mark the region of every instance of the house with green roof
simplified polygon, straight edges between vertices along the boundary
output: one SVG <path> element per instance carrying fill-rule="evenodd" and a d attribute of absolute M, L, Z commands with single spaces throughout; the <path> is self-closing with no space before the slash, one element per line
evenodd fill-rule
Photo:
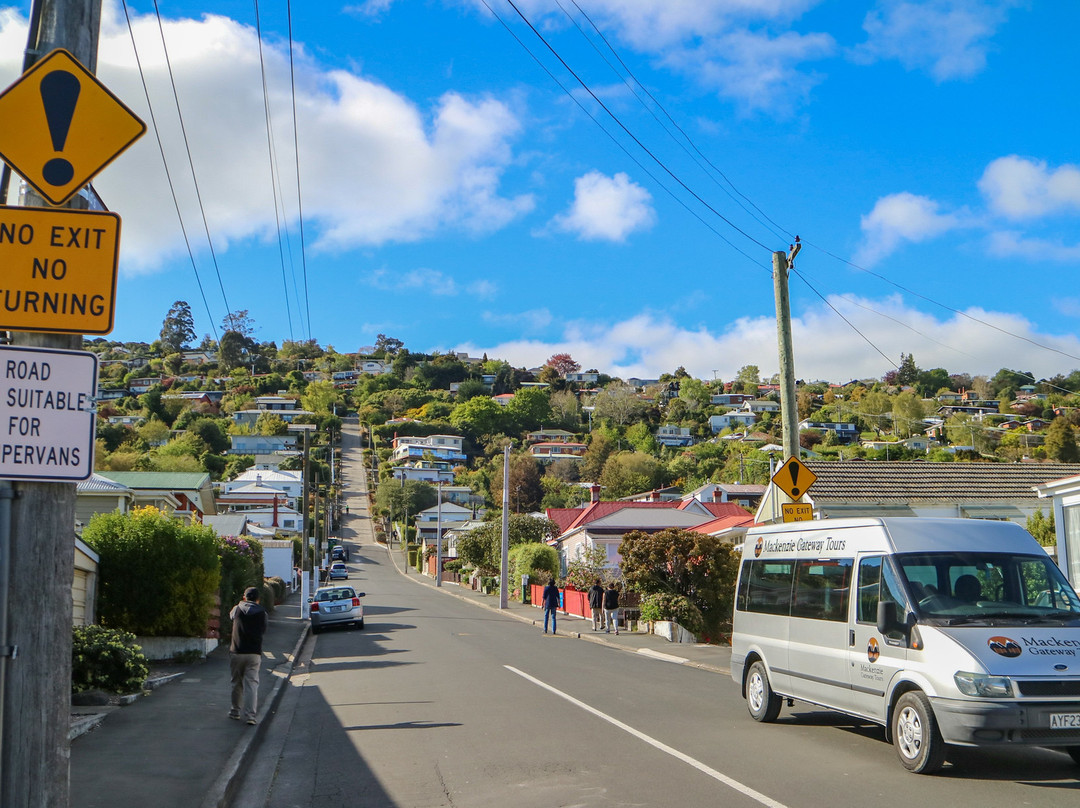
<path fill-rule="evenodd" d="M 98 474 L 130 488 L 134 492 L 136 508 L 151 505 L 163 510 L 162 504 L 170 495 L 179 503 L 173 512 L 175 516 L 198 522 L 205 516 L 218 514 L 210 476 L 204 472 L 120 472 L 106 471 Z"/>

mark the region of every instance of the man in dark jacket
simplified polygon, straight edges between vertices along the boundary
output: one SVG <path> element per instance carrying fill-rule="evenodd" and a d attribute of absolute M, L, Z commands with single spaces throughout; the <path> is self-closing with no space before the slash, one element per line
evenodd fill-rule
<path fill-rule="evenodd" d="M 230 718 L 237 720 L 244 719 L 248 725 L 256 725 L 257 695 L 262 654 L 262 639 L 268 624 L 267 612 L 259 604 L 260 594 L 256 586 L 245 589 L 244 599 L 231 609 L 232 630 L 230 663 L 232 688 Z"/>
<path fill-rule="evenodd" d="M 601 580 L 598 578 L 588 592 L 588 600 L 592 615 L 592 628 L 594 632 L 603 627 L 603 615 L 602 611 L 603 603 L 604 591 L 601 585 Z"/>
<path fill-rule="evenodd" d="M 619 632 L 618 625 L 619 593 L 615 583 L 611 582 L 603 597 L 603 604 L 605 620 L 605 632 L 610 632 L 613 625 L 617 636 Z"/>
<path fill-rule="evenodd" d="M 546 635 L 548 628 L 548 621 L 550 616 L 552 634 L 556 634 L 556 616 L 559 605 L 560 594 L 554 578 L 551 578 L 543 590 L 542 601 L 542 606 L 544 610 L 544 632 Z"/>

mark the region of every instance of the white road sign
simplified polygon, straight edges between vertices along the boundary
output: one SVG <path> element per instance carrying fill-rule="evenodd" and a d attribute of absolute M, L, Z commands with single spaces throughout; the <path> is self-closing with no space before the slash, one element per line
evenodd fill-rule
<path fill-rule="evenodd" d="M 86 352 L 0 346 L 0 375 L 4 383 L 0 387 L 0 477 L 7 478 L 58 481 L 75 481 L 87 479 L 92 474 L 95 431 L 95 403 L 98 363 L 96 355 Z"/>

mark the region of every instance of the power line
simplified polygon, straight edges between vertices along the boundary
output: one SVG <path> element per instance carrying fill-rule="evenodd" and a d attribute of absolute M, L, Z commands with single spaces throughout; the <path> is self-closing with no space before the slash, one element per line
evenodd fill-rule
<path fill-rule="evenodd" d="M 122 3 L 136 62 L 143 88 L 155 136 L 161 156 L 171 194 L 186 248 L 196 280 L 200 295 L 204 304 L 215 339 L 219 340 L 217 329 L 208 303 L 181 212 L 175 188 L 164 150 L 152 103 L 151 102 L 145 75 L 138 52 L 126 0 L 122 0 Z"/>
<path fill-rule="evenodd" d="M 717 210 L 693 190 L 647 147 L 607 106 L 593 91 L 589 85 L 578 75 L 523 13 L 512 0 L 505 0 L 515 12 L 550 52 L 604 111 L 619 127 L 640 148 L 666 173 L 678 184 L 701 204 L 730 227 L 758 246 L 771 253 L 773 251 L 763 243 L 743 230 Z"/>
<path fill-rule="evenodd" d="M 723 192 L 760 224 L 782 240 L 790 240 L 793 236 L 769 217 L 748 197 L 740 191 L 734 184 L 701 150 L 689 135 L 675 120 L 663 105 L 636 76 L 600 29 L 575 0 L 570 0 L 609 50 L 625 72 L 659 110 L 686 142 L 679 141 L 646 103 L 641 99 L 640 95 L 600 51 L 569 12 L 565 8 L 560 0 L 555 0 L 559 7 L 595 51 L 627 87 L 642 106 L 664 130 Z M 730 186 L 730 190 L 718 181 L 701 164 L 702 160 Z M 769 224 L 764 222 L 742 202 L 733 195 L 732 191 L 754 208 Z M 697 158 L 687 148 L 687 144 L 696 153 Z"/>
<path fill-rule="evenodd" d="M 282 277 L 290 339 L 294 338 L 293 333 L 291 311 L 282 242 L 282 233 L 279 215 L 274 153 L 272 138 L 272 124 L 261 30 L 261 24 L 258 0 L 254 0 L 254 5 L 264 106 L 264 115 L 266 127 L 268 154 L 272 192 Z"/>
<path fill-rule="evenodd" d="M 210 233 L 204 205 L 202 200 L 185 124 L 181 109 L 159 8 L 157 0 L 153 0 L 155 12 L 176 108 L 179 122 L 192 175 L 195 191 L 214 268 L 225 305 L 227 313 L 231 313 L 224 287 L 219 266 Z"/>
<path fill-rule="evenodd" d="M 304 223 L 301 188 L 301 177 L 299 161 L 299 148 L 297 130 L 295 75 L 293 51 L 293 35 L 291 9 L 291 0 L 287 0 L 290 78 L 295 165 L 297 184 L 297 195 L 298 211 L 301 245 L 301 254 L 304 284 L 304 297 L 308 340 L 311 341 L 311 328 L 307 265 L 306 260 L 306 248 L 304 234 Z"/>
<path fill-rule="evenodd" d="M 666 193 L 727 245 L 750 261 L 754 266 L 767 272 L 770 271 L 727 238 L 690 207 L 640 162 L 623 144 L 619 142 L 581 102 L 547 67 L 517 35 L 486 0 L 480 0 L 490 13 L 548 76 L 597 126 L 621 151 Z"/>

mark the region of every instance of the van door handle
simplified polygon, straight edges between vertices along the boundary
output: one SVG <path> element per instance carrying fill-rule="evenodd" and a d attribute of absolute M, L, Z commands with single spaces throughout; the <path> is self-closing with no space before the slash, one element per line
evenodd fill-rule
<path fill-rule="evenodd" d="M 855 647 L 856 642 L 855 630 L 849 630 L 849 646 Z"/>

